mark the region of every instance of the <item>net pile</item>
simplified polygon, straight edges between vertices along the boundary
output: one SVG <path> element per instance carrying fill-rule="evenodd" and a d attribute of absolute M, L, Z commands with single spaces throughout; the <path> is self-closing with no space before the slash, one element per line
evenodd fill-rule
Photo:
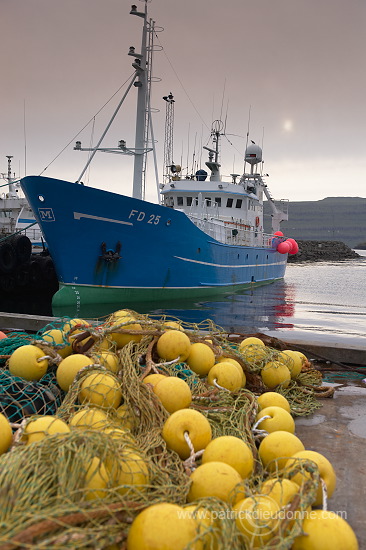
<path fill-rule="evenodd" d="M 334 389 L 322 386 L 323 379 L 321 372 L 312 367 L 310 363 L 306 363 L 295 380 L 291 380 L 287 387 L 278 386 L 275 391 L 285 396 L 289 402 L 293 416 L 305 416 L 311 414 L 322 406 L 318 399 L 333 396 Z M 238 337 L 229 338 L 221 337 L 219 340 L 228 355 L 232 355 L 241 361 L 247 377 L 247 387 L 256 394 L 261 394 L 268 390 L 262 380 L 260 374 L 262 369 L 267 363 L 278 360 L 279 353 L 286 347 L 279 340 L 261 335 L 264 341 L 269 340 L 270 345 L 266 345 L 264 349 L 254 345 L 249 347 L 247 351 L 241 354 L 236 345 L 232 342 L 238 342 Z"/>
<path fill-rule="evenodd" d="M 4 365 L 7 359 L 15 349 L 22 345 L 29 344 L 32 340 L 37 339 L 41 339 L 41 337 L 36 335 L 31 335 L 25 332 L 19 332 L 11 331 L 6 334 L 7 337 L 0 340 L 0 365 Z"/>
<path fill-rule="evenodd" d="M 64 394 L 57 385 L 55 375 L 55 368 L 48 370 L 47 374 L 38 381 L 26 381 L 22 378 L 12 375 L 5 367 L 6 361 L 17 348 L 35 341 L 41 341 L 41 337 L 37 335 L 30 335 L 24 332 L 9 332 L 6 338 L 0 340 L 0 413 L 5 414 L 11 422 L 15 423 L 19 422 L 25 417 L 36 414 L 55 414 L 57 409 L 60 405 Z"/>
<path fill-rule="evenodd" d="M 55 372 L 62 352 L 70 343 L 70 331 L 57 340 L 44 342 L 42 333 L 13 344 L 13 350 L 25 343 L 35 343 L 51 358 L 49 371 L 39 382 L 26 382 L 11 375 L 5 365 L 0 372 L 1 393 L 0 398 L 2 410 L 16 426 L 15 443 L 9 452 L 0 456 L 0 550 L 74 548 L 113 550 L 126 547 L 126 538 L 132 522 L 139 512 L 154 503 L 169 502 L 185 507 L 190 484 L 189 474 L 199 465 L 200 457 L 191 456 L 189 461 L 184 461 L 173 451 L 169 450 L 162 436 L 162 427 L 169 414 L 143 379 L 149 374 L 158 373 L 182 378 L 191 387 L 193 408 L 209 419 L 213 436 L 233 435 L 244 440 L 252 451 L 255 465 L 253 475 L 236 489 L 242 496 L 259 495 L 263 480 L 274 476 L 263 468 L 257 452 L 258 440 L 252 429 L 257 412 L 256 395 L 266 390 L 260 377 L 261 364 L 277 357 L 278 350 L 268 347 L 260 363 L 255 357 L 250 360 L 239 353 L 237 346 L 221 328 L 209 321 L 196 325 L 180 323 L 192 342 L 206 342 L 216 354 L 234 358 L 242 365 L 247 378 L 246 387 L 234 392 L 209 385 L 182 361 L 161 361 L 156 352 L 156 343 L 163 330 L 165 319 L 139 315 L 133 312 L 140 326 L 132 331 L 140 337 L 113 351 L 118 355 L 118 370 L 113 374 L 96 360 L 114 333 L 128 334 L 127 321 L 117 324 L 109 318 L 97 326 L 75 326 L 72 350 L 94 357 L 94 363 L 80 370 L 66 394 L 58 387 Z M 233 519 L 231 506 L 213 497 L 200 500 L 196 505 L 196 512 L 204 510 L 210 519 L 201 523 L 196 538 L 186 549 L 250 548 Z M 87 379 L 108 373 L 122 391 L 119 405 L 123 405 L 124 411 L 103 401 L 98 426 L 86 426 L 76 421 L 77 415 L 86 410 L 94 414 L 97 406 L 83 402 L 80 397 Z M 322 381 L 307 371 L 308 379 L 293 383 L 284 391 L 294 414 L 309 414 L 318 404 L 313 386 Z M 29 444 L 27 431 L 35 415 L 52 415 L 72 428 L 67 431 L 51 435 Z M 301 532 L 301 521 L 278 518 L 275 535 L 260 547 L 276 550 L 291 548 L 293 540 Z M 296 466 L 307 472 L 307 481 L 302 492 L 291 503 L 289 510 L 306 511 L 318 487 L 319 480 L 311 462 Z M 98 395 L 100 386 L 95 382 L 91 391 Z M 58 330 L 58 326 L 48 326 L 46 330 Z M 13 409 L 7 408 L 10 394 Z M 290 477 L 296 473 L 294 469 L 286 474 Z"/>
<path fill-rule="evenodd" d="M 25 417 L 36 414 L 45 415 L 51 415 L 55 414 L 62 401 L 63 393 L 57 385 L 54 372 L 49 372 L 37 382 L 29 382 L 19 377 L 11 375 L 6 369 L 0 369 L 0 412 L 6 415 L 13 424 L 19 422 Z"/>

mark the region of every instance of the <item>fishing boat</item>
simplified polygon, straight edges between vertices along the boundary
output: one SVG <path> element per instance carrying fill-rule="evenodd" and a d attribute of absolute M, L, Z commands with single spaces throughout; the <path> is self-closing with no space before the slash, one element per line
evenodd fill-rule
<path fill-rule="evenodd" d="M 42 250 L 44 246 L 41 230 L 37 223 L 32 211 L 26 198 L 19 193 L 20 187 L 20 179 L 16 177 L 12 170 L 12 155 L 7 155 L 7 172 L 1 174 L 1 178 L 7 182 L 1 186 L 6 188 L 0 195 L 0 273 L 8 273 L 14 270 L 17 266 L 17 259 L 23 262 L 26 257 L 33 251 Z"/>
<path fill-rule="evenodd" d="M 39 248 L 43 246 L 41 229 L 37 223 L 32 210 L 26 198 L 19 193 L 20 187 L 20 178 L 16 177 L 12 170 L 12 155 L 7 155 L 7 172 L 1 174 L 2 179 L 7 182 L 0 187 L 8 188 L 0 194 L 0 238 L 2 242 L 6 242 L 6 238 L 20 233 L 28 237 L 34 248 Z"/>
<path fill-rule="evenodd" d="M 7 172 L 1 174 L 1 177 L 6 183 L 0 186 L 6 188 L 0 195 L 0 237 L 6 237 L 13 234 L 20 229 L 20 224 L 27 224 L 21 229 L 26 229 L 28 225 L 37 223 L 26 199 L 19 194 L 20 183 L 20 179 L 16 177 L 12 170 L 12 155 L 7 155 Z M 39 238 L 41 233 L 38 226 Z"/>
<path fill-rule="evenodd" d="M 290 244 L 281 250 L 280 222 L 287 219 L 287 202 L 273 200 L 261 172 L 263 151 L 255 142 L 246 143 L 244 174 L 231 174 L 228 182 L 220 174 L 220 139 L 224 132 L 224 124 L 219 120 L 213 123 L 211 133 L 212 145 L 204 147 L 208 156 L 204 169 L 195 170 L 194 174 L 186 173 L 173 161 L 168 139 L 164 156 L 166 171 L 163 183 L 157 183 L 160 198 L 157 204 L 145 199 L 146 156 L 150 153 L 155 156 L 150 104 L 152 77 L 151 71 L 155 22 L 148 18 L 146 0 L 144 10 L 140 11 L 133 5 L 129 14 L 142 18 L 141 54 L 130 47 L 128 54 L 133 57 L 134 74 L 115 112 L 95 147 L 84 150 L 79 140 L 74 148 L 79 151 L 89 151 L 90 157 L 76 182 L 39 176 L 27 176 L 21 180 L 21 185 L 42 230 L 58 276 L 59 288 L 53 298 L 53 307 L 104 303 L 125 304 L 142 301 L 181 299 L 210 296 L 273 282 L 284 277 Z M 134 156 L 133 196 L 123 195 L 84 185 L 82 179 L 97 150 Z M 122 139 L 117 148 L 109 149 L 101 145 L 104 138 L 127 94 L 132 89 L 137 90 L 137 106 L 135 147 L 130 149 Z M 265 233 L 263 226 L 263 202 L 266 198 L 270 202 L 272 214 L 272 233 Z M 170 107 L 175 102 L 171 94 L 165 98 Z M 170 134 L 169 122 L 165 134 Z"/>

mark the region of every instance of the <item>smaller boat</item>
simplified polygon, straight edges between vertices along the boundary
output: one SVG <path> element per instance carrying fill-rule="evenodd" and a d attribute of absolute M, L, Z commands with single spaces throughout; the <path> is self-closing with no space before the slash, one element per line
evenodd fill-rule
<path fill-rule="evenodd" d="M 16 233 L 21 232 L 21 234 L 29 238 L 32 245 L 32 249 L 34 253 L 40 252 L 45 250 L 45 243 L 42 234 L 41 230 L 36 220 L 33 212 L 31 208 L 28 203 L 24 204 L 18 215 L 16 223 Z"/>
<path fill-rule="evenodd" d="M 4 191 L 3 189 L 0 195 L 0 237 L 5 237 L 12 234 L 16 231 L 16 226 L 19 215 L 23 207 L 28 204 L 27 200 L 19 195 L 20 180 L 15 177 L 12 173 L 11 160 L 13 158 L 11 155 L 7 155 L 8 162 L 7 173 L 2 173 L 0 177 L 7 182 L 1 186 L 1 189 L 8 188 Z"/>
<path fill-rule="evenodd" d="M 2 179 L 6 181 L 0 188 L 8 188 L 0 193 L 0 242 L 5 242 L 7 237 L 17 233 L 27 236 L 30 240 L 33 247 L 38 248 L 42 247 L 43 243 L 42 238 L 42 233 L 31 208 L 26 198 L 18 192 L 21 191 L 20 182 L 20 178 L 17 178 L 12 172 L 12 160 L 13 156 L 7 154 L 8 163 L 7 172 L 1 174 Z"/>
<path fill-rule="evenodd" d="M 0 175 L 6 182 L 1 188 L 5 188 L 0 195 L 0 291 L 7 293 L 18 290 L 34 290 L 34 284 L 42 280 L 41 260 L 42 266 L 47 267 L 47 275 L 53 268 L 52 261 L 49 257 L 47 266 L 45 266 L 46 258 L 42 257 L 47 254 L 41 230 L 35 218 L 32 210 L 26 198 L 21 194 L 20 181 L 12 172 L 11 162 L 13 157 L 7 154 L 8 165 L 6 173 Z M 43 280 L 43 289 L 47 286 Z M 52 276 L 48 276 L 49 281 Z"/>

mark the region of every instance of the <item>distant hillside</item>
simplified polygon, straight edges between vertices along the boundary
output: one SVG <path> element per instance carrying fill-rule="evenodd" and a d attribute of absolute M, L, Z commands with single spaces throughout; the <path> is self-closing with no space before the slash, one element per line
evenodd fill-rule
<path fill-rule="evenodd" d="M 366 198 L 350 197 L 331 197 L 316 201 L 289 202 L 289 220 L 281 223 L 281 229 L 286 236 L 301 240 L 309 240 L 342 241 L 351 248 L 355 248 L 358 244 L 366 242 Z M 270 231 L 271 225 L 269 203 L 264 202 L 264 226 L 266 231 Z"/>

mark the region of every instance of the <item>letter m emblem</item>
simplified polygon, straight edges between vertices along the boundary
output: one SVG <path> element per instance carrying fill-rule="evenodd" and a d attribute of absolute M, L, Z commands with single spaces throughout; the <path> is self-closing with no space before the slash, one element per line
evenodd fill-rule
<path fill-rule="evenodd" d="M 53 212 L 52 208 L 39 208 L 38 210 L 41 222 L 42 221 L 55 221 L 54 213 Z"/>

